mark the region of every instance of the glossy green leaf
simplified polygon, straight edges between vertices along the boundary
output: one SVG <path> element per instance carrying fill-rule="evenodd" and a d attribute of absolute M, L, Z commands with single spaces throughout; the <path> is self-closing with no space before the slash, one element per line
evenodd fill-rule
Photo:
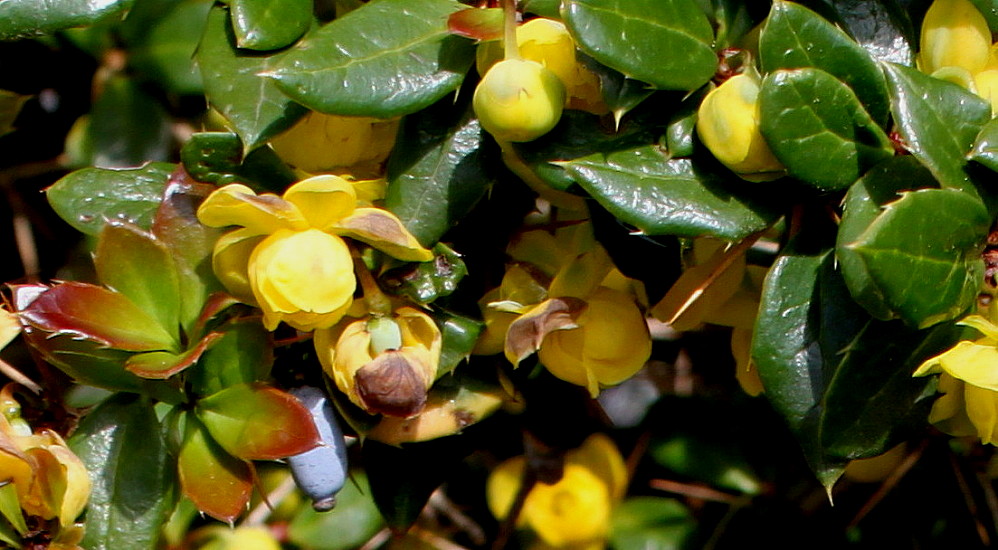
<path fill-rule="evenodd" d="M 196 409 L 198 418 L 202 421 L 214 440 L 229 453 L 245 460 L 270 460 L 283 458 L 310 450 L 319 442 L 319 435 L 308 411 L 291 395 L 272 387 L 259 384 L 241 384 L 231 386 L 198 401 Z"/>
<path fill-rule="evenodd" d="M 688 157 L 694 153 L 696 140 L 696 125 L 698 118 L 698 108 L 709 89 L 705 88 L 684 99 L 680 106 L 673 114 L 665 133 L 665 143 L 668 153 L 673 157 Z"/>
<path fill-rule="evenodd" d="M 778 70 L 767 75 L 762 84 L 759 97 L 761 131 L 774 154 L 786 168 L 789 174 L 823 191 L 832 191 L 847 188 L 870 167 L 893 156 L 894 152 L 890 140 L 864 109 L 848 86 L 821 69 L 803 68 L 792 70 Z"/>
<path fill-rule="evenodd" d="M 400 129 L 396 147 L 388 163 L 388 187 L 385 199 L 385 207 L 398 216 L 409 231 L 425 246 L 431 246 L 478 202 L 495 180 L 497 160 L 484 145 L 486 137 L 477 120 L 466 115 L 456 120 L 453 103 L 446 101 L 422 112 L 405 118 Z"/>
<path fill-rule="evenodd" d="M 271 333 L 263 328 L 260 323 L 243 321 L 229 324 L 220 330 L 222 336 L 202 357 L 197 366 L 188 372 L 188 380 L 195 392 L 200 395 L 211 395 L 219 392 L 228 387 L 243 384 L 248 384 L 266 379 L 274 360 L 273 341 Z"/>
<path fill-rule="evenodd" d="M 173 507 L 175 481 L 172 461 L 161 434 L 160 425 L 150 401 L 119 393 L 103 403 L 84 417 L 69 443 L 70 447 L 80 458 L 88 470 L 93 484 L 86 514 L 86 531 L 82 546 L 92 550 L 114 550 L 123 548 L 156 549 L 160 528 Z"/>
<path fill-rule="evenodd" d="M 214 441 L 208 431 L 192 412 L 186 415 L 186 433 L 177 457 L 177 468 L 179 480 L 183 494 L 192 501 L 200 511 L 222 521 L 231 523 L 247 509 L 252 488 L 252 469 L 251 465 L 228 454 Z"/>
<path fill-rule="evenodd" d="M 112 348 L 128 351 L 178 350 L 178 343 L 175 336 L 166 330 L 150 315 L 138 307 L 122 294 L 98 286 L 75 282 L 64 282 L 41 292 L 34 300 L 20 310 L 21 319 L 36 329 L 45 332 L 70 335 L 87 339 Z"/>
<path fill-rule="evenodd" d="M 201 74 L 194 59 L 194 54 L 204 30 L 206 18 L 212 5 L 212 1 L 200 0 L 184 0 L 174 3 L 170 10 L 150 21 L 150 25 L 131 48 L 130 62 L 146 75 L 155 80 L 168 90 L 178 94 L 202 95 L 204 91 Z"/>
<path fill-rule="evenodd" d="M 210 104 L 223 115 L 241 139 L 246 152 L 251 150 L 290 127 L 306 113 L 305 109 L 282 94 L 272 82 L 259 74 L 273 68 L 282 55 L 266 55 L 238 49 L 227 10 L 217 6 L 209 13 L 204 34 L 198 47 L 196 57 L 204 82 L 205 94 Z"/>
<path fill-rule="evenodd" d="M 231 0 L 230 5 L 232 20 L 238 47 L 255 50 L 276 50 L 290 45 L 304 34 L 312 23 L 313 0 Z"/>
<path fill-rule="evenodd" d="M 694 90 L 707 82 L 713 75 L 717 67 L 717 59 L 713 48 L 714 34 L 707 17 L 694 0 L 565 0 L 560 11 L 579 48 L 602 64 L 619 71 L 628 77 L 649 83 L 660 89 L 675 90 Z"/>
<path fill-rule="evenodd" d="M 933 78 L 914 69 L 888 63 L 884 65 L 890 89 L 892 113 L 905 147 L 928 168 L 943 187 L 959 189 L 976 195 L 977 191 L 964 169 L 966 158 L 983 126 L 991 119 L 990 104 L 955 84 Z"/>
<path fill-rule="evenodd" d="M 436 377 L 440 377 L 451 372 L 469 358 L 484 327 L 484 323 L 479 320 L 450 312 L 442 311 L 436 315 L 436 320 L 441 329 L 442 337 L 441 355 L 438 365 Z"/>
<path fill-rule="evenodd" d="M 128 224 L 113 222 L 106 224 L 100 236 L 94 258 L 95 265 L 99 280 L 106 286 L 122 294 L 140 309 L 155 318 L 164 331 L 172 333 L 180 328 L 181 291 L 177 270 L 170 251 L 167 246 L 148 233 Z"/>
<path fill-rule="evenodd" d="M 114 76 L 105 81 L 103 91 L 94 103 L 84 132 L 82 148 L 83 162 L 100 168 L 115 168 L 136 167 L 150 161 L 168 161 L 175 145 L 168 114 L 159 102 L 141 88 L 135 80 L 124 76 Z"/>
<path fill-rule="evenodd" d="M 747 3 L 739 0 L 710 0 L 706 2 L 701 2 L 701 6 L 708 3 L 709 9 L 704 8 L 708 13 L 708 18 L 715 24 L 715 49 L 719 50 L 731 47 L 743 47 L 743 38 L 752 28 L 755 23 L 752 19 Z"/>
<path fill-rule="evenodd" d="M 389 270 L 379 277 L 381 284 L 392 294 L 407 297 L 420 304 L 427 304 L 451 294 L 457 290 L 459 282 L 467 275 L 467 268 L 460 255 L 443 243 L 439 243 L 433 248 L 434 260 L 427 262 L 409 263 L 401 267 Z"/>
<path fill-rule="evenodd" d="M 888 96 L 882 71 L 869 53 L 843 31 L 812 11 L 796 3 L 782 0 L 774 2 L 759 39 L 759 52 L 763 71 L 768 73 L 777 69 L 788 69 L 814 67 L 823 70 L 850 86 L 875 121 L 882 126 L 886 124 L 888 111 Z"/>
<path fill-rule="evenodd" d="M 22 95 L 8 90 L 0 90 L 0 137 L 14 130 L 14 123 L 24 104 L 31 96 Z"/>
<path fill-rule="evenodd" d="M 257 147 L 244 156 L 244 148 L 237 134 L 229 132 L 200 132 L 192 135 L 182 148 L 180 154 L 181 160 L 187 173 L 196 181 L 210 183 L 222 186 L 231 183 L 242 183 L 259 192 L 269 191 L 279 193 L 299 179 L 287 164 L 279 158 L 271 147 Z"/>
<path fill-rule="evenodd" d="M 998 119 L 991 119 L 980 131 L 968 156 L 969 160 L 979 163 L 993 171 L 998 171 Z"/>
<path fill-rule="evenodd" d="M 772 204 L 766 204 L 744 186 L 731 185 L 716 175 L 702 171 L 689 159 L 671 159 L 654 145 L 602 155 L 598 154 L 568 162 L 564 167 L 569 175 L 606 209 L 620 219 L 648 235 L 712 236 L 733 241 L 765 228 L 777 218 Z"/>
<path fill-rule="evenodd" d="M 580 111 L 568 110 L 563 113 L 561 120 L 555 128 L 540 138 L 531 142 L 514 144 L 515 150 L 539 177 L 550 186 L 559 190 L 566 190 L 577 183 L 565 170 L 564 162 L 600 153 L 609 153 L 656 143 L 665 122 L 655 114 L 649 115 L 643 107 L 640 112 L 634 112 L 616 131 L 610 122 L 601 117 Z"/>
<path fill-rule="evenodd" d="M 175 353 L 158 351 L 136 354 L 129 358 L 125 364 L 125 369 L 143 378 L 160 380 L 168 378 L 190 367 L 201 358 L 205 351 L 222 336 L 217 333 L 210 333 L 182 353 Z"/>
<path fill-rule="evenodd" d="M 162 163 L 150 163 L 140 168 L 125 170 L 87 168 L 75 171 L 64 177 L 46 190 L 47 198 L 51 206 L 62 219 L 78 230 L 90 236 L 97 236 L 107 220 L 123 220 L 144 229 L 149 228 L 174 165 Z"/>
<path fill-rule="evenodd" d="M 124 351 L 109 349 L 96 342 L 76 339 L 69 335 L 54 335 L 38 331 L 31 331 L 25 335 L 27 343 L 38 352 L 40 357 L 66 374 L 78 383 L 114 391 L 141 392 L 143 384 L 142 380 L 124 369 L 124 364 L 132 354 Z"/>
<path fill-rule="evenodd" d="M 473 42 L 451 34 L 447 28 L 447 16 L 464 6 L 453 0 L 426 0 L 414 3 L 408 0 L 382 0 L 367 4 L 332 22 L 305 38 L 267 74 L 292 99 L 314 110 L 326 113 L 387 118 L 412 113 L 430 105 L 458 88 L 473 60 Z"/>
<path fill-rule="evenodd" d="M 55 3 L 32 0 L 8 0 L 0 4 L 0 40 L 14 40 L 48 34 L 64 29 L 95 24 L 101 21 L 122 15 L 130 8 L 134 0 L 64 0 Z"/>
<path fill-rule="evenodd" d="M 610 545 L 615 550 L 626 550 L 638 548 L 646 550 L 678 550 L 689 547 L 689 543 L 696 529 L 696 521 L 688 509 L 676 499 L 646 496 L 627 499 L 613 511 Z"/>
<path fill-rule="evenodd" d="M 983 264 L 981 254 L 991 221 L 986 210 L 979 200 L 959 191 L 948 189 L 922 189 L 906 193 L 898 200 L 887 204 L 874 222 L 851 242 L 843 243 L 841 248 L 855 253 L 861 261 L 872 284 L 876 286 L 886 305 L 909 324 L 920 328 L 955 318 L 965 312 L 974 304 L 983 279 Z"/>
<path fill-rule="evenodd" d="M 6 528 L 6 531 L 0 531 L 0 540 L 4 540 L 9 544 L 16 546 L 21 541 L 22 537 L 28 530 L 17 493 L 17 486 L 13 483 L 6 483 L 0 487 L 0 514 L 7 522 L 0 522 L 0 529 Z"/>
<path fill-rule="evenodd" d="M 850 188 L 843 203 L 843 213 L 837 236 L 836 257 L 840 265 L 844 280 L 852 295 L 873 317 L 887 321 L 897 316 L 886 304 L 882 292 L 870 277 L 862 259 L 854 250 L 845 246 L 860 237 L 880 214 L 884 206 L 900 198 L 902 191 L 923 188 L 932 188 L 938 185 L 930 172 L 913 157 L 907 155 L 894 158 L 871 169 Z"/>
<path fill-rule="evenodd" d="M 560 19 L 560 10 L 561 0 L 524 0 L 521 7 L 524 13 L 531 13 L 540 16 L 556 19 Z"/>
<path fill-rule="evenodd" d="M 847 31 L 870 55 L 879 60 L 910 66 L 915 66 L 916 36 L 909 13 L 899 0 L 817 0 L 810 4 L 824 7 L 827 12 L 835 15 L 828 20 Z"/>
<path fill-rule="evenodd" d="M 372 498 L 366 475 L 360 471 L 351 475 L 352 483 L 347 483 L 342 491 L 336 495 L 337 505 L 332 513 L 317 512 L 310 507 L 304 507 L 292 518 L 288 528 L 288 540 L 301 547 L 317 550 L 350 550 L 360 547 L 374 536 L 382 527 L 384 523 Z M 336 532 L 336 536 L 328 535 Z"/>

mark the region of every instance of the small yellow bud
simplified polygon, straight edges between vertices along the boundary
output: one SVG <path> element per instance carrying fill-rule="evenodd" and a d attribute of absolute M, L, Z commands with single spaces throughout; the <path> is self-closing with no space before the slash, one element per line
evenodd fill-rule
<path fill-rule="evenodd" d="M 932 74 L 944 67 L 961 67 L 973 75 L 985 68 L 990 56 L 991 34 L 986 21 L 978 9 L 968 0 L 935 0 L 926 13 L 921 30 L 920 68 L 925 73 Z"/>
<path fill-rule="evenodd" d="M 337 171 L 360 164 L 376 167 L 385 161 L 393 147 L 399 123 L 398 120 L 382 120 L 364 117 L 350 117 L 312 112 L 289 130 L 271 141 L 271 145 L 282 159 L 302 170 L 313 173 Z M 379 170 L 361 171 L 366 175 L 372 175 Z M 358 170 L 350 170 L 355 176 Z"/>
<path fill-rule="evenodd" d="M 747 73 L 732 77 L 710 92 L 704 99 L 699 108 L 697 126 L 697 132 L 701 140 L 716 158 L 741 177 L 750 181 L 765 181 L 778 178 L 784 174 L 784 167 L 774 156 L 760 131 L 760 119 L 758 101 L 759 87 L 758 78 Z"/>
<path fill-rule="evenodd" d="M 474 110 L 483 128 L 494 136 L 499 142 L 522 142 L 534 140 L 551 130 L 559 122 L 564 104 L 565 89 L 557 75 L 536 62 L 524 60 L 508 59 L 496 64 L 486 72 L 475 91 L 473 101 Z"/>

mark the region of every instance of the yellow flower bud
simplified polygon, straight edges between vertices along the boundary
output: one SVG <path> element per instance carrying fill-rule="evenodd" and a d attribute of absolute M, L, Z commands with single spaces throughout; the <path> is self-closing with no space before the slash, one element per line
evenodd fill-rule
<path fill-rule="evenodd" d="M 383 414 L 401 417 L 410 417 L 420 413 L 426 403 L 426 395 L 435 378 L 440 355 L 442 337 L 438 327 L 428 315 L 411 307 L 403 307 L 396 310 L 391 318 L 367 318 L 349 324 L 339 333 L 335 330 L 320 330 L 315 333 L 314 343 L 322 368 L 335 382 L 338 388 L 360 407 L 373 414 Z"/>
<path fill-rule="evenodd" d="M 559 121 L 563 108 L 565 93 L 564 85 L 555 74 L 538 63 L 526 60 L 508 59 L 496 64 L 486 72 L 475 91 L 473 99 L 474 110 L 483 128 L 501 142 L 522 142 L 534 140 L 551 130 Z"/>
<path fill-rule="evenodd" d="M 541 363 L 558 378 L 588 388 L 593 397 L 598 394 L 600 386 L 615 385 L 631 377 L 645 364 L 651 354 L 651 340 L 644 317 L 632 298 L 626 294 L 602 286 L 584 300 L 588 303 L 588 309 L 580 316 L 578 328 L 550 332 L 544 339 L 538 352 Z"/>
<path fill-rule="evenodd" d="M 700 105 L 696 127 L 699 138 L 717 159 L 742 178 L 751 181 L 766 181 L 783 176 L 784 167 L 774 156 L 760 131 L 760 119 L 758 102 L 759 84 L 757 76 L 746 73 L 732 77 L 710 92 Z"/>
<path fill-rule="evenodd" d="M 992 114 L 998 114 L 998 69 L 989 69 L 977 73 L 974 78 L 978 95 L 989 102 L 992 108 Z"/>
<path fill-rule="evenodd" d="M 921 50 L 919 55 L 920 67 L 923 72 L 931 74 L 944 67 L 961 67 L 973 75 L 982 70 L 989 60 L 991 44 L 991 34 L 985 18 L 970 0 L 935 0 L 926 13 L 921 30 Z"/>
<path fill-rule="evenodd" d="M 394 145 L 399 123 L 395 120 L 382 120 L 364 117 L 351 117 L 311 112 L 293 127 L 271 141 L 271 145 L 282 159 L 302 170 L 313 173 L 334 171 L 363 164 L 371 168 L 379 167 L 387 158 Z M 378 169 L 363 171 L 367 173 L 376 173 Z M 358 170 L 349 170 L 355 175 Z"/>
<path fill-rule="evenodd" d="M 330 327 L 341 319 L 351 304 L 356 282 L 353 270 L 353 262 L 348 248 L 341 238 L 315 229 L 300 231 L 281 229 L 269 236 L 257 245 L 250 258 L 248 266 L 249 280 L 254 295 L 264 314 L 264 326 L 273 331 L 282 320 L 303 331 Z"/>

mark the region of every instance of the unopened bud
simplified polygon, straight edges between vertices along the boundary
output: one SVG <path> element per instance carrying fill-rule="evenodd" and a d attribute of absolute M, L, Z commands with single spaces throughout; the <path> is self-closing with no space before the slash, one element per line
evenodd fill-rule
<path fill-rule="evenodd" d="M 513 142 L 524 142 L 536 139 L 551 130 L 560 120 L 565 99 L 565 89 L 560 79 L 551 71 L 536 62 L 516 59 L 507 59 L 492 66 L 484 76 L 475 91 L 473 101 L 474 110 L 483 128 L 494 136 L 498 141 Z"/>

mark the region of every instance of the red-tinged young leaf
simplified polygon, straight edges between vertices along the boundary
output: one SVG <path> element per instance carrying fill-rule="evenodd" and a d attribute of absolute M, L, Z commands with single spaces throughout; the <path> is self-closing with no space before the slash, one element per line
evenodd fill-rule
<path fill-rule="evenodd" d="M 246 508 L 251 494 L 253 477 L 251 465 L 228 454 L 213 441 L 209 433 L 193 414 L 187 416 L 187 432 L 179 453 L 177 462 L 179 478 L 183 494 L 193 502 L 200 511 L 220 520 L 231 524 Z"/>
<path fill-rule="evenodd" d="M 24 335 L 27 343 L 40 353 L 41 358 L 71 377 L 76 382 L 109 390 L 135 392 L 140 391 L 142 380 L 124 369 L 124 365 L 131 353 L 119 350 L 107 348 L 91 340 L 80 340 L 67 335 L 56 335 L 35 330 L 28 330 Z"/>
<path fill-rule="evenodd" d="M 94 258 L 95 267 L 101 283 L 125 296 L 141 310 L 154 317 L 166 332 L 175 334 L 180 325 L 180 308 L 183 292 L 179 284 L 177 270 L 170 250 L 151 234 L 128 222 L 107 222 L 101 233 Z"/>
<path fill-rule="evenodd" d="M 451 14 L 448 19 L 448 28 L 451 33 L 476 40 L 484 41 L 501 39 L 503 32 L 503 26 L 504 16 L 501 8 L 487 8 L 483 9 L 469 8 Z"/>
<path fill-rule="evenodd" d="M 19 313 L 23 322 L 35 329 L 57 334 L 69 335 L 75 338 L 92 340 L 104 346 L 125 351 L 145 351 L 178 350 L 178 344 L 174 336 L 170 334 L 156 321 L 122 294 L 98 286 L 77 282 L 65 282 L 40 293 L 30 304 L 20 305 Z"/>
<path fill-rule="evenodd" d="M 223 334 L 214 332 L 204 337 L 192 348 L 181 354 L 159 351 L 137 354 L 128 359 L 125 365 L 127 370 L 143 378 L 156 379 L 165 379 L 186 369 L 196 363 L 206 350 L 214 344 Z"/>
<path fill-rule="evenodd" d="M 283 458 L 310 450 L 319 443 L 319 435 L 307 410 L 291 395 L 272 387 L 259 384 L 242 384 L 227 388 L 199 401 L 196 409 L 197 415 L 220 446 L 235 456 L 247 460 L 270 460 Z"/>

